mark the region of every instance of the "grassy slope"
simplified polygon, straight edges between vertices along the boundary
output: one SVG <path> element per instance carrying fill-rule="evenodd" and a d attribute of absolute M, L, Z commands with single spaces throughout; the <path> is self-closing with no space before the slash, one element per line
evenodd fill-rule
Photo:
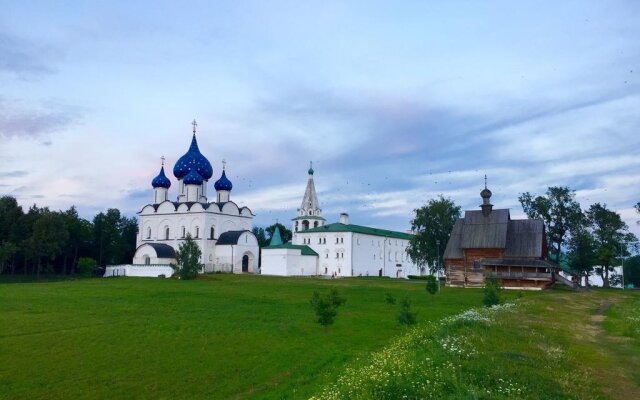
<path fill-rule="evenodd" d="M 410 398 L 494 399 L 498 398 L 559 399 L 640 399 L 640 292 L 602 291 L 581 292 L 551 291 L 536 297 L 523 299 L 511 310 L 484 311 L 477 319 L 472 316 L 427 327 L 421 327 L 401 337 L 388 347 L 345 370 L 344 377 L 337 385 L 328 385 L 317 397 L 327 399 Z"/>
<path fill-rule="evenodd" d="M 202 398 L 299 398 L 308 397 L 323 383 L 333 381 L 347 363 L 385 345 L 402 331 L 395 321 L 396 307 L 385 304 L 384 293 L 411 297 L 421 322 L 434 321 L 481 303 L 478 290 L 448 290 L 433 298 L 428 298 L 422 283 L 374 279 L 325 280 L 216 275 L 192 282 L 154 279 L 100 279 L 39 283 L 0 284 L 0 398 Z M 308 302 L 314 290 L 326 290 L 335 286 L 347 300 L 333 327 L 324 330 L 314 322 Z"/>

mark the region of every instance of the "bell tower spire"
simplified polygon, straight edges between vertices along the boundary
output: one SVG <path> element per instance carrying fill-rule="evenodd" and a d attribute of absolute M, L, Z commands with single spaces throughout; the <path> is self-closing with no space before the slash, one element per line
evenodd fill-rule
<path fill-rule="evenodd" d="M 320 208 L 315 186 L 313 165 L 311 161 L 308 171 L 308 176 L 307 185 L 300 208 L 298 210 L 298 216 L 293 219 L 293 227 L 292 231 L 296 232 L 325 225 L 324 224 L 325 220 L 322 216 L 322 209 Z"/>

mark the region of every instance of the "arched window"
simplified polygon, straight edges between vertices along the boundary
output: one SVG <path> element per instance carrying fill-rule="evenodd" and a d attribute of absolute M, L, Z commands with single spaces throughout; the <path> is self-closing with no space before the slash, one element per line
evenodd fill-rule
<path fill-rule="evenodd" d="M 314 228 L 317 228 L 318 226 L 318 221 L 315 221 L 314 224 Z"/>
<path fill-rule="evenodd" d="M 150 265 L 150 257 L 147 255 L 145 255 L 144 258 L 144 264 L 146 265 Z"/>
<path fill-rule="evenodd" d="M 166 226 L 165 229 L 165 240 L 169 240 L 170 231 L 168 226 Z"/>
<path fill-rule="evenodd" d="M 195 233 L 195 238 L 199 238 L 199 228 L 200 227 L 196 226 Z"/>
<path fill-rule="evenodd" d="M 215 229 L 213 226 L 210 229 L 210 239 L 214 239 Z"/>
<path fill-rule="evenodd" d="M 151 237 L 151 227 L 148 227 L 147 230 L 147 239 L 150 239 Z"/>
<path fill-rule="evenodd" d="M 182 227 L 182 233 L 181 237 L 184 238 L 185 238 L 186 234 L 186 229 L 183 225 Z"/>

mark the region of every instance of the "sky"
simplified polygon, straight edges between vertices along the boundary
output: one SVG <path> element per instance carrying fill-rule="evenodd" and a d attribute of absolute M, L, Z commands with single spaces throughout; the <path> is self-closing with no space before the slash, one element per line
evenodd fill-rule
<path fill-rule="evenodd" d="M 172 184 L 170 198 L 178 196 L 172 166 L 187 151 L 192 135 L 191 120 L 198 120 L 198 146 L 214 167 L 209 193 L 226 159 L 227 175 L 234 184 L 230 199 L 253 210 L 258 227 L 293 219 L 305 190 L 309 161 L 313 161 L 316 188 L 325 219 L 334 223 L 342 212 L 349 212 L 351 223 L 407 231 L 415 209 L 442 194 L 464 209 L 477 209 L 486 173 L 495 208 L 510 208 L 513 219 L 524 216 L 517 197 L 523 192 L 543 194 L 549 186 L 570 186 L 584 209 L 597 201 L 620 213 L 633 233 L 640 234 L 634 206 L 640 199 L 640 1 L 417 1 L 413 2 L 341 1 L 247 1 L 187 2 L 137 1 L 0 1 L 0 195 L 14 195 L 25 209 L 32 204 L 63 210 L 75 205 L 85 219 L 114 206 L 130 217 L 154 199 L 150 181 L 157 175 L 163 155 Z"/>

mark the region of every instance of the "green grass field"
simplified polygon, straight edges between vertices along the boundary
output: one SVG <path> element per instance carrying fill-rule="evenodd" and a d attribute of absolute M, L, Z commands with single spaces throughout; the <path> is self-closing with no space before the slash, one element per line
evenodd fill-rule
<path fill-rule="evenodd" d="M 418 315 L 419 329 L 431 329 L 431 335 L 449 336 L 454 332 L 450 326 L 445 332 L 435 328 L 444 318 L 481 305 L 481 290 L 447 288 L 433 297 L 427 294 L 423 283 L 372 278 L 327 280 L 306 278 L 280 278 L 260 276 L 212 275 L 193 281 L 132 278 L 96 279 L 34 283 L 0 283 L 0 398 L 48 399 L 65 398 L 232 398 L 308 398 L 323 392 L 354 370 L 365 368 L 372 356 L 391 347 L 396 340 L 412 333 L 395 322 L 398 306 L 385 303 L 385 294 L 410 298 Z M 486 326 L 463 325 L 464 335 L 477 349 L 474 356 L 459 360 L 456 385 L 443 384 L 443 393 L 452 398 L 493 398 L 478 388 L 494 381 L 480 378 L 465 383 L 461 376 L 493 376 L 501 370 L 516 384 L 531 391 L 533 398 L 548 389 L 557 398 L 579 398 L 586 393 L 595 393 L 593 398 L 617 398 L 616 392 L 607 390 L 607 378 L 626 379 L 625 398 L 637 398 L 640 376 L 638 330 L 640 295 L 613 291 L 581 293 L 550 291 L 541 292 L 508 292 L 505 296 L 519 304 L 516 310 L 494 316 L 500 321 Z M 333 326 L 324 329 L 315 322 L 309 303 L 313 291 L 328 291 L 335 287 L 346 300 Z M 410 351 L 418 357 L 436 359 L 448 356 L 426 345 Z M 553 362 L 558 371 L 539 368 L 558 352 L 564 355 Z M 535 387 L 513 368 L 534 372 Z M 594 314 L 603 303 L 611 304 L 605 318 Z M 364 390 L 358 398 L 370 398 L 373 392 Z M 561 368 L 573 368 L 573 374 L 561 373 Z M 423 375 L 413 379 L 427 380 Z"/>

